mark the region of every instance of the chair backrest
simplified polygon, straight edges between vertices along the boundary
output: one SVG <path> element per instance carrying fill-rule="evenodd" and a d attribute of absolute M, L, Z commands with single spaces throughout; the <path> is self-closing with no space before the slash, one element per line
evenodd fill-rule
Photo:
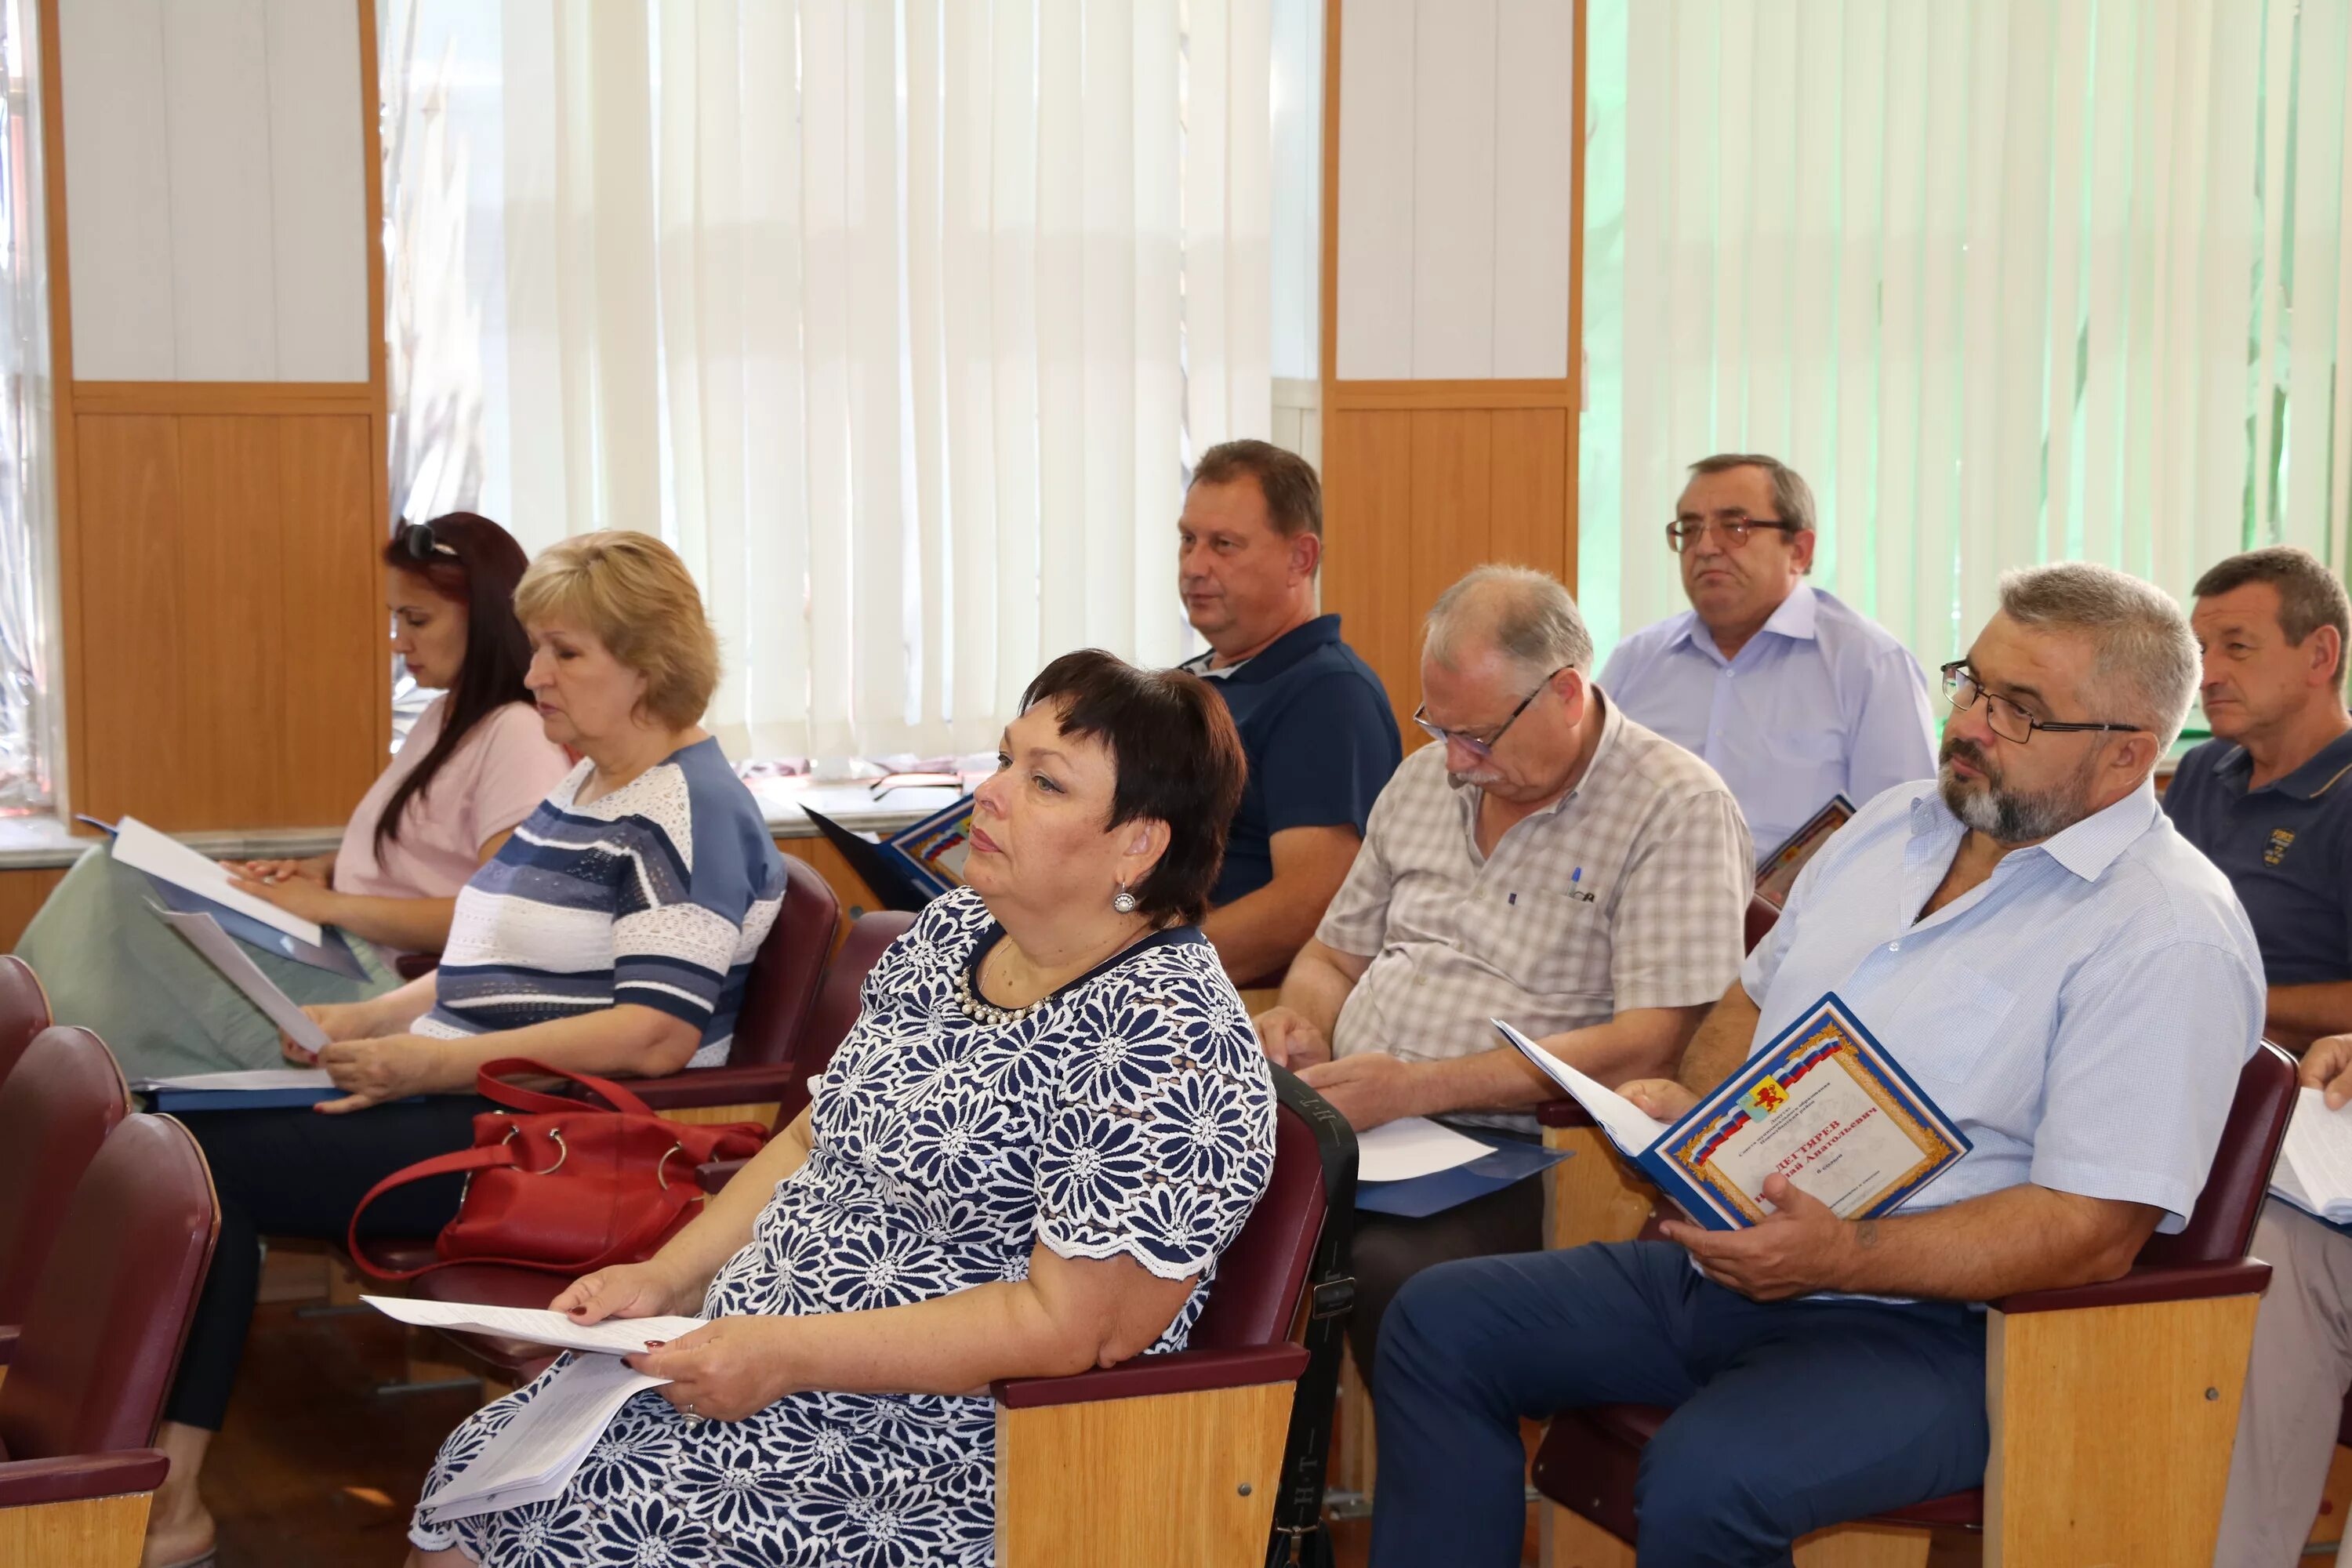
<path fill-rule="evenodd" d="M 110 1131 L 74 1192 L 46 1268 L 30 1301 L 0 1394 L 0 1447 L 13 1461 L 137 1449 L 151 1444 L 216 1238 L 220 1216 L 208 1167 L 192 1135 L 172 1118 L 132 1113 Z"/>
<path fill-rule="evenodd" d="M 0 1326 L 19 1323 L 54 1243 L 72 1193 L 110 1131 L 129 1111 L 127 1088 L 109 1048 L 88 1029 L 59 1026 L 45 1030 L 25 1049 L 15 1068 L 0 1084 Z"/>
<path fill-rule="evenodd" d="M 2136 1259 L 2139 1265 L 2173 1267 L 2236 1261 L 2245 1255 L 2297 1095 L 2295 1063 L 2283 1049 L 2264 1040 L 2243 1068 L 2212 1163 L 2186 1226 L 2179 1234 L 2151 1236 Z"/>
<path fill-rule="evenodd" d="M 46 994 L 30 965 L 11 954 L 0 954 L 0 1079 L 5 1079 L 19 1057 L 36 1036 L 51 1026 L 52 1019 Z"/>
<path fill-rule="evenodd" d="M 1744 915 L 1744 943 L 1747 950 L 1752 952 L 1777 923 L 1780 910 L 1759 894 L 1752 894 Z"/>
<path fill-rule="evenodd" d="M 1275 1164 L 1268 1186 L 1237 1238 L 1220 1258 L 1206 1302 L 1188 1341 L 1192 1349 L 1233 1350 L 1277 1343 L 1289 1337 L 1307 1275 L 1326 1215 L 1327 1199 L 1324 1165 L 1314 1125 L 1286 1101 L 1277 1106 Z"/>
<path fill-rule="evenodd" d="M 837 897 L 825 879 L 807 861 L 789 855 L 782 857 L 786 878 L 782 904 L 773 927 L 752 961 L 728 1061 L 729 1067 L 772 1066 L 793 1058 L 833 947 L 840 913 Z"/>
<path fill-rule="evenodd" d="M 809 1103 L 809 1079 L 825 1071 L 832 1056 L 855 1025 L 861 1009 L 861 990 L 864 980 L 887 948 L 919 918 L 915 913 L 884 909 L 858 914 L 827 967 L 793 1058 L 790 1080 L 779 1105 L 776 1130 L 788 1126 Z"/>

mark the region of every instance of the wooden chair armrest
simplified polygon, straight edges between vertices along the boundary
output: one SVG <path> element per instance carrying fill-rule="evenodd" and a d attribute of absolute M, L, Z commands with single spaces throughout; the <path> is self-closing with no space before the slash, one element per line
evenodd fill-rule
<path fill-rule="evenodd" d="M 120 1494 L 151 1492 L 160 1486 L 169 1468 L 165 1455 L 152 1448 L 89 1455 L 0 1462 L 0 1508 L 16 1508 L 79 1501 Z"/>
<path fill-rule="evenodd" d="M 718 1105 L 752 1104 L 780 1101 L 785 1094 L 793 1071 L 790 1062 L 687 1069 L 663 1078 L 623 1080 L 624 1086 L 656 1111 Z"/>
<path fill-rule="evenodd" d="M 2011 1315 L 2263 1293 L 2272 1274 L 2269 1264 L 2247 1258 L 2236 1262 L 2168 1267 L 2134 1268 L 2126 1276 L 2102 1283 L 2015 1294 L 1990 1303 L 1995 1310 Z"/>
<path fill-rule="evenodd" d="M 1297 1381 L 1309 1362 L 1307 1351 L 1298 1345 L 1285 1344 L 1225 1351 L 1188 1351 L 1159 1355 L 1141 1355 L 1116 1365 L 1064 1377 L 1005 1379 L 992 1382 L 990 1390 L 1001 1407 L 1022 1409 Z"/>

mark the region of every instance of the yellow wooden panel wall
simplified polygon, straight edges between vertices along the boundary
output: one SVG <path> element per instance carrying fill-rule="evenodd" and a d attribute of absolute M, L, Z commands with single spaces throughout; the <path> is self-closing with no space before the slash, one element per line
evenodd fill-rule
<path fill-rule="evenodd" d="M 1323 437 L 1327 538 L 1322 607 L 1342 616 L 1346 638 L 1380 673 L 1402 723 L 1419 703 L 1418 659 L 1422 621 L 1439 592 L 1474 566 L 1491 562 L 1533 566 L 1573 584 L 1574 521 L 1569 500 L 1571 416 L 1563 393 L 1559 407 L 1442 406 L 1440 400 L 1477 395 L 1449 390 L 1427 394 L 1431 405 L 1418 408 L 1347 406 L 1344 383 L 1339 406 L 1326 411 Z M 1408 747 L 1425 738 L 1405 724 Z"/>
<path fill-rule="evenodd" d="M 368 414 L 84 414 L 76 420 L 75 571 L 68 576 L 70 778 L 77 809 L 110 818 L 126 811 L 170 830 L 341 824 L 387 760 L 383 703 L 390 675 L 377 550 L 381 489 Z"/>

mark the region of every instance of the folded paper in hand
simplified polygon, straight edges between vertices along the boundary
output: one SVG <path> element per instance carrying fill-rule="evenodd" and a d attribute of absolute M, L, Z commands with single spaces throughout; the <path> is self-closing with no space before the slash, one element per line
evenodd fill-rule
<path fill-rule="evenodd" d="M 1761 1188 L 1776 1172 L 1844 1218 L 1871 1217 L 1895 1210 L 1963 1156 L 1971 1144 L 1832 993 L 1675 1122 L 1662 1122 L 1555 1056 L 1503 1020 L 1491 1020 L 1508 1040 L 1589 1111 L 1619 1150 L 1695 1221 L 1712 1229 L 1741 1229 L 1772 1212 Z"/>
<path fill-rule="evenodd" d="M 549 1378 L 475 1458 L 420 1502 L 438 1521 L 506 1510 L 561 1496 L 618 1410 L 635 1394 L 670 1381 L 635 1371 L 618 1358 L 646 1349 L 648 1340 L 672 1340 L 704 1325 L 705 1319 L 678 1316 L 614 1319 L 584 1326 L 558 1312 L 365 1295 L 362 1300 L 404 1323 L 498 1334 L 585 1353 Z"/>
<path fill-rule="evenodd" d="M 111 853 L 116 861 L 209 900 L 315 947 L 325 940 L 321 927 L 236 888 L 230 873 L 218 863 L 131 816 L 124 816 L 117 822 Z"/>
<path fill-rule="evenodd" d="M 170 910 L 150 900 L 149 908 L 163 921 L 196 948 L 236 989 L 257 1006 L 290 1040 L 315 1054 L 331 1043 L 322 1029 L 271 981 L 207 913 Z"/>

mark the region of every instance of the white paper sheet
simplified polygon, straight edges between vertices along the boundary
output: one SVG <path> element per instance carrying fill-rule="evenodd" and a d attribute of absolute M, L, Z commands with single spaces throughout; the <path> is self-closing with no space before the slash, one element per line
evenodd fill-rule
<path fill-rule="evenodd" d="M 1391 1121 L 1358 1134 L 1360 1182 L 1382 1182 L 1412 1179 L 1465 1165 L 1493 1152 L 1488 1145 L 1425 1118 L 1411 1117 Z"/>
<path fill-rule="evenodd" d="M 2287 1187 L 2283 1194 L 2307 1210 L 2336 1223 L 2352 1222 L 2352 1103 L 2332 1112 L 2326 1108 L 2324 1089 L 2302 1087 L 2284 1138 L 2279 1171 L 2273 1173 L 2273 1188 Z M 2280 1179 L 2291 1169 L 2294 1180 L 2291 1184 Z"/>
<path fill-rule="evenodd" d="M 213 900 L 313 945 L 322 942 L 324 932 L 317 923 L 301 919 L 236 888 L 226 868 L 126 814 L 118 821 L 111 854 L 117 861 Z"/>
<path fill-rule="evenodd" d="M 697 1317 L 669 1316 L 614 1319 L 583 1326 L 563 1314 L 549 1310 L 515 1309 L 479 1304 L 443 1303 L 415 1299 L 362 1295 L 362 1300 L 397 1321 L 421 1326 L 485 1332 L 565 1349 L 617 1355 L 641 1352 L 648 1340 L 672 1341 L 704 1325 L 706 1321 Z"/>
<path fill-rule="evenodd" d="M 614 1357 L 590 1354 L 572 1363 L 551 1379 L 475 1458 L 421 1503 L 436 1510 L 436 1519 L 468 1517 L 547 1500 L 561 1494 L 620 1408 L 634 1394 L 669 1381 L 637 1373 Z"/>
<path fill-rule="evenodd" d="M 211 915 L 201 912 L 187 913 L 168 910 L 150 900 L 149 906 L 159 918 L 187 940 L 294 1042 L 316 1053 L 331 1043 L 322 1029 L 268 979 Z"/>
<path fill-rule="evenodd" d="M 1652 1118 L 1629 1100 L 1580 1071 L 1502 1019 L 1489 1019 L 1496 1028 L 1517 1049 L 1589 1111 L 1622 1152 L 1634 1158 L 1649 1150 L 1669 1129 L 1672 1124 Z"/>
<path fill-rule="evenodd" d="M 294 1089 L 329 1089 L 334 1087 L 328 1072 L 322 1068 L 287 1068 L 239 1070 L 142 1079 L 134 1087 L 143 1089 L 163 1089 L 183 1090 L 258 1091 Z"/>

